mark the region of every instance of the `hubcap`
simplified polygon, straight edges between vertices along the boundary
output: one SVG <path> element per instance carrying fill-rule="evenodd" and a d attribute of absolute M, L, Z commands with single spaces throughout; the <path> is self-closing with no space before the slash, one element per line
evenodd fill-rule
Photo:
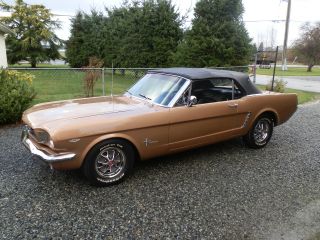
<path fill-rule="evenodd" d="M 270 120 L 268 119 L 263 118 L 262 120 L 261 118 L 255 126 L 254 133 L 254 139 L 256 144 L 258 145 L 262 145 L 266 143 L 269 137 L 270 133 Z"/>
<path fill-rule="evenodd" d="M 118 175 L 123 169 L 125 165 L 126 159 L 124 152 L 120 149 L 116 147 L 108 147 L 106 148 L 101 150 L 99 154 L 96 159 L 95 166 L 97 174 L 101 177 L 106 178 L 112 178 Z"/>

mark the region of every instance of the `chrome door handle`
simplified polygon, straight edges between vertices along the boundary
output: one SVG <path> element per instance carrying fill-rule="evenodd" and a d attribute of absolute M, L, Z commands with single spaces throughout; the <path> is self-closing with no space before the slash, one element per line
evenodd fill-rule
<path fill-rule="evenodd" d="M 232 104 L 228 104 L 229 107 L 232 108 L 237 108 L 238 106 L 238 104 L 236 103 Z"/>

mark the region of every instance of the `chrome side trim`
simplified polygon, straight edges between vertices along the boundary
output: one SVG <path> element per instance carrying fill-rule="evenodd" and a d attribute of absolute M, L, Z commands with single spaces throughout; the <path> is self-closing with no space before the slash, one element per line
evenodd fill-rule
<path fill-rule="evenodd" d="M 25 147 L 30 151 L 32 155 L 38 158 L 47 163 L 61 162 L 66 161 L 72 160 L 75 156 L 77 154 L 71 153 L 67 153 L 52 155 L 46 153 L 37 148 L 28 137 L 28 132 L 25 130 L 23 130 L 22 135 L 22 142 Z"/>
<path fill-rule="evenodd" d="M 242 126 L 242 128 L 245 128 L 246 127 L 251 115 L 251 112 L 249 112 L 246 117 Z"/>
<path fill-rule="evenodd" d="M 148 138 L 147 137 L 144 141 L 145 146 L 148 147 L 148 145 L 158 143 L 160 142 L 156 140 L 152 140 Z"/>

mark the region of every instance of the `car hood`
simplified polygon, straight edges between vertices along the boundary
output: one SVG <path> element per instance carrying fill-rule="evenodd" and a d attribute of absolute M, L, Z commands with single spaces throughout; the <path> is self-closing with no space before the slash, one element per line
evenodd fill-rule
<path fill-rule="evenodd" d="M 25 111 L 23 115 L 23 121 L 33 127 L 39 127 L 44 123 L 60 120 L 67 120 L 107 114 L 120 112 L 133 111 L 141 108 L 145 108 L 150 104 L 140 100 L 135 99 L 125 96 L 114 96 L 112 97 L 98 97 L 78 99 L 54 102 L 39 104 L 32 107 Z"/>

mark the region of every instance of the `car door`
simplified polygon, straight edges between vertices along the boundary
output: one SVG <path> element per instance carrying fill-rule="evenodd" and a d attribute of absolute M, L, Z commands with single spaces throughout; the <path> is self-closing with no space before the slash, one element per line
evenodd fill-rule
<path fill-rule="evenodd" d="M 241 99 L 231 99 L 229 100 L 225 100 L 214 102 L 207 102 L 194 105 L 190 107 L 182 106 L 174 107 L 170 109 L 169 118 L 170 125 L 169 126 L 169 151 L 177 151 L 220 141 L 234 137 L 239 135 L 243 126 L 247 114 L 238 111 L 239 104 L 241 104 Z M 210 86 L 206 86 L 206 90 L 210 89 Z"/>

